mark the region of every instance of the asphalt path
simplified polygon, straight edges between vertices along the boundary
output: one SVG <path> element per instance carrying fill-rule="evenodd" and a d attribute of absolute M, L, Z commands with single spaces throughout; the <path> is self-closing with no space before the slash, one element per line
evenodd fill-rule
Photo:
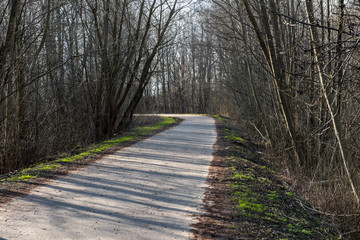
<path fill-rule="evenodd" d="M 163 239 L 188 239 L 190 235 L 191 224 L 197 222 L 192 215 L 200 212 L 206 179 L 216 137 L 216 132 L 213 119 L 209 117 L 193 115 L 175 115 L 186 120 L 179 125 L 111 155 L 107 155 L 95 163 L 85 168 L 72 172 L 65 177 L 59 178 L 44 186 L 36 188 L 26 197 L 16 199 L 0 207 L 0 239 L 110 239 L 158 240 Z"/>

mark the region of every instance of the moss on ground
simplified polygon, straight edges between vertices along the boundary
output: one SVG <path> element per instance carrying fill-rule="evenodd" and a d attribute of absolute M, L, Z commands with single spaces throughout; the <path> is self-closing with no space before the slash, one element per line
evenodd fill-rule
<path fill-rule="evenodd" d="M 221 116 L 216 114 L 217 115 L 213 115 L 213 117 L 220 121 L 224 120 L 225 119 Z"/>

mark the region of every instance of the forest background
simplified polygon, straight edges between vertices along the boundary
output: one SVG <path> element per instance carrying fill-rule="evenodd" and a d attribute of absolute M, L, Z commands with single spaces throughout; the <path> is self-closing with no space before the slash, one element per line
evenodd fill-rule
<path fill-rule="evenodd" d="M 237 120 L 254 140 L 266 145 L 268 158 L 280 166 L 284 175 L 292 178 L 303 191 L 304 196 L 314 201 L 320 210 L 332 216 L 351 216 L 354 223 L 359 223 L 360 155 L 360 50 L 360 2 L 353 0 L 222 0 L 200 1 L 144 0 L 4 0 L 0 2 L 0 173 L 5 173 L 26 167 L 38 159 L 97 141 L 111 138 L 130 123 L 134 113 L 183 113 L 220 114 Z"/>

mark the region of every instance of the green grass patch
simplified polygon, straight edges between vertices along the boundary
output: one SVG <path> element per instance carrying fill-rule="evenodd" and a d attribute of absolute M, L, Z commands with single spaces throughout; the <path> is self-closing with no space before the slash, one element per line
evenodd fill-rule
<path fill-rule="evenodd" d="M 253 172 L 254 171 L 247 171 L 249 172 L 243 171 L 239 172 L 234 168 L 232 168 L 234 174 L 231 178 L 235 181 L 234 182 L 230 184 L 234 192 L 233 193 L 233 200 L 237 202 L 237 208 L 240 210 L 244 211 L 244 214 L 251 214 L 251 212 L 247 212 L 245 211 L 260 212 L 264 212 L 266 209 L 265 205 L 261 204 L 258 200 L 259 196 L 255 193 L 251 191 L 251 189 L 247 187 L 246 182 L 251 181 L 256 181 L 256 177 Z"/>
<path fill-rule="evenodd" d="M 292 192 L 286 192 L 286 196 L 287 195 L 291 197 L 296 197 L 296 194 Z"/>
<path fill-rule="evenodd" d="M 270 185 L 268 184 L 272 184 L 272 181 L 269 179 L 265 177 L 259 177 L 258 180 L 260 183 Z"/>
<path fill-rule="evenodd" d="M 312 232 L 308 230 L 304 229 L 302 229 L 301 232 L 307 235 L 311 236 L 312 234 Z"/>
<path fill-rule="evenodd" d="M 37 178 L 39 176 L 35 175 L 25 174 L 18 173 L 20 174 L 17 174 L 10 178 L 12 182 L 13 181 L 17 181 L 26 182 L 30 180 L 31 179 Z M 0 180 L 3 182 L 7 179 L 2 179 L 4 180 Z"/>
<path fill-rule="evenodd" d="M 220 121 L 222 121 L 224 118 L 219 115 L 213 115 L 213 117 L 214 117 Z"/>
<path fill-rule="evenodd" d="M 150 132 L 166 126 L 172 124 L 176 122 L 176 119 L 168 117 L 162 117 L 164 120 L 161 122 L 150 126 L 146 126 L 137 128 L 137 134 L 141 135 L 146 134 Z"/>
<path fill-rule="evenodd" d="M 227 138 L 232 140 L 236 142 L 236 141 L 241 142 L 245 141 L 243 138 L 235 136 L 236 135 L 230 134 L 232 135 L 227 136 Z"/>
<path fill-rule="evenodd" d="M 279 194 L 275 191 L 269 191 L 268 196 L 270 200 L 275 200 L 279 199 Z"/>
<path fill-rule="evenodd" d="M 40 168 L 40 170 L 52 170 L 57 168 L 61 168 L 61 165 L 59 164 L 54 164 L 50 165 L 47 165 L 43 167 Z"/>
<path fill-rule="evenodd" d="M 290 231 L 296 234 L 300 234 L 300 233 L 310 236 L 312 235 L 312 232 L 308 230 L 303 228 L 302 225 L 297 223 L 298 224 L 289 224 L 287 225 L 289 229 L 289 231 Z"/>
<path fill-rule="evenodd" d="M 234 225 L 232 225 L 231 224 L 230 229 L 238 229 L 238 226 Z"/>
<path fill-rule="evenodd" d="M 234 200 L 238 202 L 237 207 L 241 210 L 249 210 L 257 212 L 264 212 L 265 208 L 266 209 L 265 205 L 258 203 L 257 202 L 256 197 L 251 193 L 247 191 L 248 192 L 241 192 L 239 191 L 234 193 Z"/>
<path fill-rule="evenodd" d="M 242 209 L 255 211 L 258 212 L 264 212 L 265 208 L 266 209 L 264 205 L 256 203 L 250 202 L 246 199 L 239 198 L 238 202 L 239 200 L 238 208 Z"/>
<path fill-rule="evenodd" d="M 266 212 L 265 215 L 266 215 L 265 219 L 270 221 L 281 222 L 279 223 L 284 223 L 288 222 L 288 219 L 284 217 L 282 217 L 277 214 L 270 212 Z"/>
<path fill-rule="evenodd" d="M 255 180 L 255 176 L 250 172 L 248 173 L 244 173 L 246 174 L 241 173 L 241 174 L 239 173 L 235 174 L 232 178 L 235 180 L 240 180 L 245 181 L 243 180 L 249 181 L 253 181 Z"/>
<path fill-rule="evenodd" d="M 225 132 L 227 136 L 224 138 L 229 139 L 235 142 L 245 142 L 245 140 L 241 137 L 237 136 L 237 135 L 234 130 L 226 129 L 224 129 Z"/>

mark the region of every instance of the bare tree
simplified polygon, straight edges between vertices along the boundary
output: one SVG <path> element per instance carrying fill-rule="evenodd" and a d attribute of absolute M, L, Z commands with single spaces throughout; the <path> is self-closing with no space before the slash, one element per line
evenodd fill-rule
<path fill-rule="evenodd" d="M 176 0 L 131 1 L 127 0 L 102 0 L 60 1 L 46 0 L 24 1 L 1 1 L 0 26 L 0 136 L 0 171 L 5 172 L 24 167 L 42 157 L 53 154 L 96 140 L 112 137 L 115 132 L 128 124 L 157 66 L 159 51 L 172 40 L 168 31 L 176 15 L 180 9 Z"/>

